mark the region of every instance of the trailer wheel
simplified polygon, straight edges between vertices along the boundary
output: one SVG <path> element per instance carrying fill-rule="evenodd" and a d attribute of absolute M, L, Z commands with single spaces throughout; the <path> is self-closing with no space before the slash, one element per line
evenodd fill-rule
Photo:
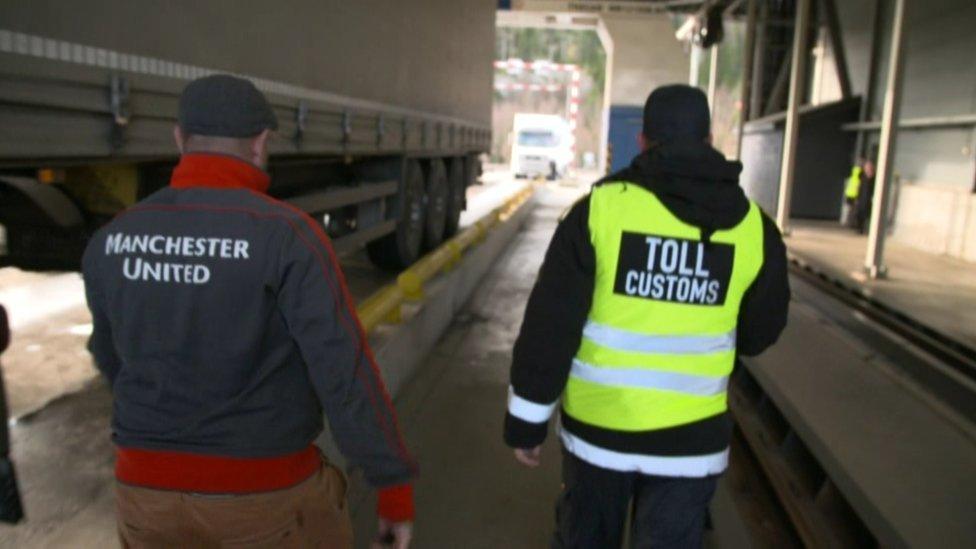
<path fill-rule="evenodd" d="M 367 251 L 371 261 L 379 267 L 389 270 L 400 270 L 409 266 L 418 259 L 423 241 L 426 215 L 425 190 L 423 172 L 418 161 L 409 160 L 404 163 L 400 192 L 393 207 L 398 216 L 398 223 L 395 231 L 368 244 Z"/>
<path fill-rule="evenodd" d="M 449 192 L 447 214 L 445 228 L 445 238 L 450 237 L 457 233 L 459 227 L 460 217 L 466 205 L 466 190 L 467 186 L 465 178 L 464 161 L 463 157 L 456 157 L 449 160 L 448 174 Z"/>
<path fill-rule="evenodd" d="M 427 213 L 424 231 L 424 250 L 430 250 L 435 248 L 443 242 L 448 212 L 449 190 L 448 180 L 444 162 L 440 159 L 432 159 L 429 163 L 427 173 L 426 197 L 427 205 Z"/>

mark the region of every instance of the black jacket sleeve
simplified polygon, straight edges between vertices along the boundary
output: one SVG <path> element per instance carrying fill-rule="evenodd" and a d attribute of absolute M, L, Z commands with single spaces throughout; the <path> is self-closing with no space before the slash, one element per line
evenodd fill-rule
<path fill-rule="evenodd" d="M 787 266 L 786 250 L 780 233 L 775 223 L 763 212 L 763 234 L 764 261 L 758 276 L 743 297 L 739 313 L 737 335 L 737 349 L 740 354 L 748 356 L 757 355 L 775 343 L 786 325 L 790 296 Z"/>
<path fill-rule="evenodd" d="M 572 360 L 578 350 L 592 300 L 596 260 L 588 229 L 589 201 L 589 195 L 576 203 L 557 227 L 534 287 L 530 295 L 519 335 L 514 346 L 508 410 L 505 421 L 504 438 L 509 447 L 530 448 L 541 444 L 546 437 L 548 421 L 567 382 Z"/>

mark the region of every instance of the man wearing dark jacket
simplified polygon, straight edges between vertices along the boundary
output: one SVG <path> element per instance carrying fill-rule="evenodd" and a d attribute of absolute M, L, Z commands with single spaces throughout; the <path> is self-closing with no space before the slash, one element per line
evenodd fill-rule
<path fill-rule="evenodd" d="M 785 325 L 789 296 L 784 245 L 775 224 L 738 187 L 739 162 L 729 162 L 709 145 L 710 122 L 707 101 L 701 91 L 681 84 L 655 89 L 645 105 L 640 154 L 629 167 L 602 180 L 559 222 L 529 301 L 514 352 L 504 438 L 522 464 L 537 467 L 550 416 L 561 401 L 564 488 L 557 505 L 554 547 L 620 547 L 627 511 L 632 506 L 632 544 L 638 547 L 700 547 L 706 512 L 720 473 L 726 468 L 731 427 L 725 391 L 737 354 L 755 355 L 774 343 Z"/>
<path fill-rule="evenodd" d="M 415 467 L 401 440 L 395 416 L 327 235 L 312 218 L 266 195 L 271 180 L 265 171 L 268 137 L 278 124 L 268 101 L 249 81 L 219 74 L 190 82 L 181 95 L 175 138 L 182 155 L 169 185 L 123 213 L 94 235 L 83 257 L 83 271 L 94 327 L 89 347 L 113 394 L 113 438 L 117 447 L 116 464 L 118 528 L 123 547 L 247 546 L 274 547 L 352 547 L 344 474 L 325 460 L 313 442 L 323 429 L 323 411 L 341 451 L 365 472 L 366 479 L 379 489 L 379 523 L 399 548 L 408 546 L 413 511 L 411 484 Z"/>

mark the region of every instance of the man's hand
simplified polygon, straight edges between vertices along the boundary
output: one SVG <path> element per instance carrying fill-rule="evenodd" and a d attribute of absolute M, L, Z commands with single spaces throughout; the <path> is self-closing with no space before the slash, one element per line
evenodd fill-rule
<path fill-rule="evenodd" d="M 530 449 L 515 449 L 514 452 L 515 457 L 519 462 L 528 467 L 534 468 L 540 465 L 541 446 L 537 446 Z"/>
<path fill-rule="evenodd" d="M 394 523 L 380 517 L 378 520 L 379 527 L 377 536 L 372 545 L 372 549 L 385 549 L 389 548 L 398 549 L 408 549 L 412 538 L 412 534 L 413 522 L 402 522 Z"/>

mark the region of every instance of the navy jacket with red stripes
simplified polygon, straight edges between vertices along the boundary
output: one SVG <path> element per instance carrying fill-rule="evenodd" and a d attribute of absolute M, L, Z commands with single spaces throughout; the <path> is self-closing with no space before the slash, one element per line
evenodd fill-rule
<path fill-rule="evenodd" d="M 172 184 L 124 212 L 94 235 L 83 257 L 83 270 L 94 327 L 89 347 L 114 396 L 113 436 L 118 449 L 117 478 L 134 484 L 199 492 L 251 492 L 277 489 L 301 481 L 318 468 L 319 456 L 312 444 L 323 428 L 323 414 L 342 452 L 365 472 L 366 479 L 377 487 L 395 487 L 400 497 L 415 468 L 398 431 L 396 418 L 328 238 L 313 218 L 267 196 L 268 174 L 243 161 L 219 155 L 186 154 L 174 171 Z"/>

